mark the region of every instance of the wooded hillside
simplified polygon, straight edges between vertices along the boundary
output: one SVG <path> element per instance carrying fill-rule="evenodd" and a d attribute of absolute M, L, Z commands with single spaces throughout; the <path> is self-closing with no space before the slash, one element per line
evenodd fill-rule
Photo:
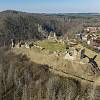
<path fill-rule="evenodd" d="M 92 15 L 92 14 L 88 16 L 88 14 L 56 14 L 42 14 L 28 13 L 16 11 L 11 10 L 7 10 L 7 11 L 0 12 L 0 45 L 9 44 L 10 39 L 13 38 L 18 39 L 16 40 L 22 39 L 20 40 L 37 39 L 42 39 L 47 37 L 50 31 L 56 32 L 56 35 L 61 36 L 68 36 L 69 38 L 73 38 L 75 33 L 83 30 L 83 26 L 86 25 L 99 25 L 100 23 L 100 17 L 97 15 Z M 39 32 L 38 29 L 38 25 L 41 25 L 43 29 L 46 32 Z"/>

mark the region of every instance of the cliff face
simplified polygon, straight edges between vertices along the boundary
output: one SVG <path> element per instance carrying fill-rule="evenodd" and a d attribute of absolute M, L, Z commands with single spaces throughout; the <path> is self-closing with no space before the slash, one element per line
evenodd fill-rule
<path fill-rule="evenodd" d="M 93 99 L 94 100 L 98 100 L 100 99 L 98 93 L 99 95 L 100 91 L 98 87 L 92 83 L 86 82 L 84 82 L 77 80 L 76 79 L 67 77 L 67 78 L 56 75 L 49 71 L 49 66 L 47 65 L 42 65 L 31 62 L 25 55 L 19 54 L 21 55 L 16 55 L 13 53 L 12 53 L 5 49 L 1 49 L 3 50 L 0 50 L 0 100 L 89 100 Z"/>

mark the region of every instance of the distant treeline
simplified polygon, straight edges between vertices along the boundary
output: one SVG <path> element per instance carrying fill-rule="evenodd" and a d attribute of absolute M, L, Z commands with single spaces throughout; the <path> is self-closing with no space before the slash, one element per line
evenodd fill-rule
<path fill-rule="evenodd" d="M 11 10 L 7 10 L 7 11 L 0 12 L 0 45 L 9 44 L 9 42 L 11 38 L 15 38 L 17 40 L 39 39 L 43 39 L 47 37 L 50 32 L 51 31 L 56 32 L 56 35 L 61 36 L 68 36 L 69 38 L 73 38 L 75 33 L 83 30 L 83 26 L 86 25 L 99 25 L 100 23 L 100 17 L 97 15 L 95 15 L 95 16 L 91 14 L 91 16 L 87 16 L 87 14 L 83 16 L 78 16 L 78 14 L 46 14 L 42 14 L 28 13 L 16 11 Z M 44 33 L 38 31 L 38 24 L 41 25 L 46 32 Z"/>

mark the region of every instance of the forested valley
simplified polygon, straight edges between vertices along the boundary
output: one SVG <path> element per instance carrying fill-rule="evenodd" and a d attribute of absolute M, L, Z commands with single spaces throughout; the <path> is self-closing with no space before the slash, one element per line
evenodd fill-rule
<path fill-rule="evenodd" d="M 0 45 L 9 45 L 10 40 L 15 37 L 16 41 L 21 40 L 29 40 L 31 39 L 36 40 L 40 40 L 45 38 L 49 35 L 51 31 L 56 32 L 56 35 L 59 36 L 67 37 L 68 36 L 69 38 L 73 38 L 75 37 L 75 33 L 83 31 L 85 25 L 93 26 L 98 25 L 100 24 L 100 16 L 99 18 L 98 14 L 65 14 L 43 14 L 29 13 L 17 11 L 9 10 L 1 12 L 0 13 Z M 43 28 L 44 32 L 39 32 L 38 29 L 39 25 Z"/>

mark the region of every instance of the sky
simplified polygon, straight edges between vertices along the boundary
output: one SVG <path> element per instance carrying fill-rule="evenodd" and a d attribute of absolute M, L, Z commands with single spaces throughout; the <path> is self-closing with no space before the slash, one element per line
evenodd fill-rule
<path fill-rule="evenodd" d="M 100 0 L 0 0 L 0 11 L 9 10 L 14 10 L 27 12 L 38 13 L 100 13 Z"/>

